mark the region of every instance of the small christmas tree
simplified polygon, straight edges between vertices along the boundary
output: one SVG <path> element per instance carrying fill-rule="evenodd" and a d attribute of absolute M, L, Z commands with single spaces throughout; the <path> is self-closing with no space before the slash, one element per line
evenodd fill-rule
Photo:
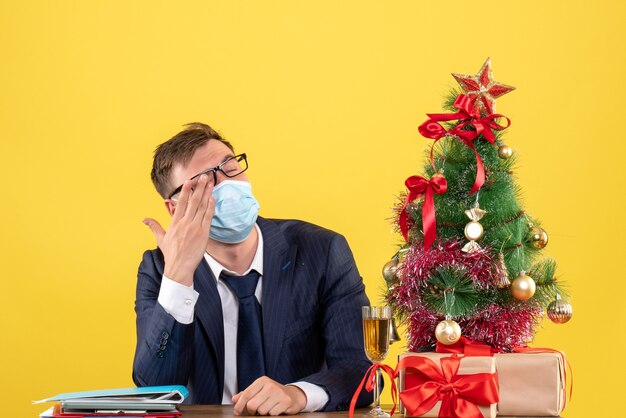
<path fill-rule="evenodd" d="M 423 175 L 409 177 L 405 183 L 407 190 L 396 207 L 395 223 L 406 242 L 382 270 L 388 289 L 386 296 L 395 314 L 407 327 L 409 350 L 431 349 L 437 341 L 452 345 L 462 336 L 504 351 L 529 344 L 545 309 L 554 322 L 560 323 L 568 321 L 573 311 L 566 301 L 567 296 L 555 277 L 556 263 L 550 259 L 538 259 L 548 240 L 548 235 L 537 220 L 529 215 L 522 207 L 512 173 L 515 157 L 511 149 L 502 142 L 503 132 L 510 124 L 509 118 L 495 112 L 495 99 L 509 92 L 515 88 L 493 81 L 491 64 L 488 58 L 476 76 L 453 74 L 463 91 L 452 90 L 444 107 L 451 113 L 432 114 L 418 129 L 422 136 L 434 140 Z"/>

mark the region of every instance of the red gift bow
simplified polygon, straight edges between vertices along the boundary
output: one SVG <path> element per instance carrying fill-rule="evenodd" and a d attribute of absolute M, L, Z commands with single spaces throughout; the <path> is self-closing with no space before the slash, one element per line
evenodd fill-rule
<path fill-rule="evenodd" d="M 494 353 L 498 353 L 502 351 L 484 344 L 477 343 L 465 337 L 461 337 L 459 341 L 450 345 L 444 345 L 438 342 L 436 346 L 436 352 L 441 353 L 448 353 L 463 354 L 466 356 L 493 356 Z M 565 356 L 563 352 L 548 348 L 514 347 L 511 352 L 518 353 L 555 353 L 559 355 L 569 371 L 569 375 L 564 369 L 564 376 L 565 382 L 570 382 L 569 399 L 571 399 L 573 392 L 573 371 L 571 365 Z M 563 409 L 567 404 L 567 385 L 563 386 L 563 396 L 564 402 Z"/>
<path fill-rule="evenodd" d="M 439 174 L 435 174 L 429 181 L 420 176 L 411 176 L 404 182 L 409 191 L 401 211 L 399 221 L 401 230 L 406 242 L 409 243 L 408 234 L 409 226 L 407 208 L 408 204 L 425 194 L 425 197 L 422 209 L 422 223 L 424 234 L 424 243 L 425 249 L 429 249 L 436 237 L 436 219 L 434 203 L 434 194 L 444 194 L 447 190 L 447 183 L 446 178 Z"/>
<path fill-rule="evenodd" d="M 452 356 L 440 359 L 441 371 L 430 358 L 412 356 L 401 359 L 397 366 L 396 373 L 403 369 L 412 369 L 415 386 L 400 393 L 400 397 L 405 407 L 412 416 L 419 416 L 432 409 L 438 401 L 442 401 L 439 417 L 484 418 L 476 404 L 487 405 L 499 402 L 498 384 L 496 374 L 482 373 L 467 375 L 457 375 L 461 360 L 457 355 Z"/>
<path fill-rule="evenodd" d="M 463 354 L 466 356 L 493 356 L 494 353 L 499 352 L 494 348 L 484 344 L 477 343 L 465 337 L 461 337 L 456 343 L 449 345 L 445 345 L 438 342 L 437 343 L 435 351 L 438 353 L 446 353 Z"/>
<path fill-rule="evenodd" d="M 396 409 L 397 397 L 397 388 L 395 382 L 395 371 L 389 366 L 379 363 L 374 363 L 367 371 L 354 394 L 350 403 L 349 418 L 353 418 L 357 400 L 359 395 L 364 387 L 369 393 L 375 388 L 375 380 L 377 375 L 376 370 L 380 369 L 386 373 L 390 378 L 392 387 L 391 388 L 392 400 L 394 405 L 390 413 L 392 417 Z"/>
<path fill-rule="evenodd" d="M 484 183 L 485 179 L 484 166 L 478 152 L 473 144 L 473 142 L 481 133 L 485 139 L 493 144 L 495 141 L 495 136 L 492 130 L 502 130 L 510 126 L 510 120 L 506 117 L 500 114 L 493 114 L 482 117 L 478 108 L 474 108 L 475 98 L 460 94 L 456 99 L 453 106 L 459 110 L 459 112 L 448 114 L 427 114 L 430 119 L 423 123 L 418 129 L 422 136 L 436 140 L 431 147 L 430 156 L 431 164 L 434 168 L 434 161 L 433 154 L 434 146 L 438 140 L 447 135 L 452 135 L 457 137 L 467 146 L 475 152 L 477 165 L 476 177 L 469 195 L 474 193 L 480 189 Z M 454 120 L 461 120 L 463 121 L 449 131 L 448 131 L 439 123 Z M 494 121 L 502 116 L 507 122 L 506 126 L 500 125 Z M 472 126 L 476 130 L 464 130 L 468 126 Z"/>

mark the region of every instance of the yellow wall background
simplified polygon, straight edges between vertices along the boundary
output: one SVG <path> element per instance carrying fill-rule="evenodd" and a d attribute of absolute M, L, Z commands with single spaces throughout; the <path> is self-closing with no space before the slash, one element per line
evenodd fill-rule
<path fill-rule="evenodd" d="M 498 110 L 512 119 L 506 140 L 519 154 L 518 181 L 523 190 L 526 209 L 541 220 L 551 236 L 546 253 L 559 261 L 559 276 L 570 284 L 575 314 L 569 325 L 557 326 L 546 321 L 534 344 L 562 349 L 569 355 L 576 377 L 574 398 L 564 417 L 618 416 L 616 399 L 622 399 L 618 375 L 626 371 L 619 356 L 623 350 L 625 321 L 623 256 L 624 248 L 624 141 L 625 7 L 621 1 L 390 2 L 356 0 L 339 2 L 245 1 L 3 1 L 0 6 L 0 180 L 1 184 L 0 297 L 0 403 L 16 417 L 36 416 L 42 409 L 29 401 L 61 392 L 131 385 L 131 365 L 135 342 L 133 305 L 136 271 L 143 250 L 156 244 L 141 220 L 148 215 L 167 223 L 169 218 L 149 180 L 152 150 L 190 121 L 204 121 L 214 126 L 250 156 L 250 176 L 265 217 L 300 217 L 346 234 L 373 302 L 379 300 L 382 288 L 381 267 L 395 251 L 401 237 L 393 234 L 387 218 L 406 177 L 420 173 L 427 141 L 416 132 L 426 113 L 439 111 L 443 96 L 454 83 L 450 72 L 476 73 L 487 56 L 492 58 L 495 79 L 518 88 L 498 101 Z M 390 359 L 403 350 L 395 344 Z"/>

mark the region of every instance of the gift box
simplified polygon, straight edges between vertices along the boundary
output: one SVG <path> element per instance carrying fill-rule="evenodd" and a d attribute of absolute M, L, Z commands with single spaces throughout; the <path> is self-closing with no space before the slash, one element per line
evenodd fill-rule
<path fill-rule="evenodd" d="M 418 353 L 408 352 L 399 356 L 398 371 L 398 387 L 400 394 L 400 412 L 408 416 L 439 417 L 440 411 L 443 410 L 443 416 L 459 416 L 459 412 L 475 411 L 477 408 L 485 418 L 495 418 L 497 412 L 498 390 L 495 358 L 487 356 L 463 356 L 452 354 L 429 352 L 422 352 Z"/>
<path fill-rule="evenodd" d="M 566 380 L 565 357 L 561 352 L 531 352 L 527 353 L 511 353 L 495 354 L 496 367 L 499 381 L 499 392 L 500 400 L 498 404 L 498 414 L 504 416 L 559 416 L 565 406 L 566 390 Z"/>

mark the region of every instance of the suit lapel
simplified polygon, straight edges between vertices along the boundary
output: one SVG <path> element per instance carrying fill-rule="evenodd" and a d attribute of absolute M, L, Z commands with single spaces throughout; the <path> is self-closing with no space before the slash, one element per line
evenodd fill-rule
<path fill-rule="evenodd" d="M 217 290 L 216 281 L 206 261 L 204 258 L 194 273 L 194 286 L 200 295 L 195 308 L 195 313 L 206 333 L 216 355 L 220 386 L 219 394 L 223 393 L 224 381 L 224 341 L 223 318 L 220 295 Z"/>
<path fill-rule="evenodd" d="M 293 273 L 295 267 L 296 247 L 290 248 L 280 229 L 270 221 L 260 218 L 258 224 L 262 231 L 264 244 L 262 302 L 263 329 L 266 370 L 267 376 L 273 376 L 277 367 L 282 347 L 286 325 L 290 319 L 288 316 Z"/>

